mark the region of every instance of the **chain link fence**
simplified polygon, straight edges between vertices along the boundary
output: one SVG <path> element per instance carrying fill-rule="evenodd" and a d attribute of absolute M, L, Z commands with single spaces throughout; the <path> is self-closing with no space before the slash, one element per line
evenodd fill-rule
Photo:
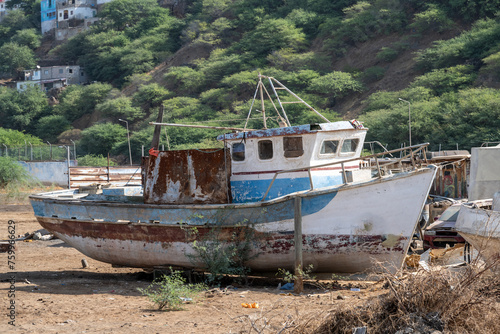
<path fill-rule="evenodd" d="M 0 144 L 0 156 L 4 157 L 8 157 L 22 161 L 64 161 L 68 159 L 68 150 L 69 152 L 70 160 L 76 160 L 76 147 L 72 146 L 58 145 L 44 145 L 36 146 L 32 145 L 22 146 L 8 146 L 4 144 Z"/>

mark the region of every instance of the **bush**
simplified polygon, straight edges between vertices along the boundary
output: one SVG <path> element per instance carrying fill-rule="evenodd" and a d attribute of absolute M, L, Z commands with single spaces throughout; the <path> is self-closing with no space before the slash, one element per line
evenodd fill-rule
<path fill-rule="evenodd" d="M 181 275 L 181 271 L 173 271 L 170 267 L 171 275 L 162 275 L 162 279 L 154 282 L 145 289 L 138 289 L 143 295 L 147 296 L 149 300 L 157 306 L 159 310 L 182 310 L 181 306 L 185 300 L 193 299 L 203 290 L 207 288 L 201 284 L 186 284 L 186 280 Z"/>
<path fill-rule="evenodd" d="M 377 66 L 372 67 L 368 68 L 363 72 L 362 76 L 363 80 L 367 83 L 371 83 L 380 80 L 384 77 L 385 73 L 385 69 L 381 67 Z"/>
<path fill-rule="evenodd" d="M 429 4 L 427 10 L 423 12 L 415 14 L 414 22 L 408 26 L 414 29 L 418 32 L 423 33 L 429 31 L 433 31 L 442 32 L 449 29 L 453 27 L 453 21 L 447 17 L 446 12 L 434 4 Z"/>
<path fill-rule="evenodd" d="M 377 297 L 372 298 L 361 306 L 355 304 L 333 310 L 318 328 L 308 331 L 298 331 L 304 333 L 350 333 L 355 326 L 367 326 L 369 333 L 429 333 L 438 331 L 444 333 L 496 333 L 500 332 L 498 296 L 500 292 L 500 282 L 497 276 L 488 274 L 488 265 L 486 269 L 468 268 L 461 272 L 455 272 L 450 270 L 434 268 L 428 271 L 420 270 L 416 272 L 399 273 L 395 275 L 386 274 L 383 278 L 387 292 Z"/>
<path fill-rule="evenodd" d="M 473 70 L 473 66 L 459 65 L 458 66 L 442 69 L 437 69 L 416 78 L 410 87 L 416 87 L 420 86 L 431 89 L 438 95 L 458 89 L 465 88 L 474 82 L 477 76 L 477 75 Z"/>
<path fill-rule="evenodd" d="M 334 97 L 343 97 L 347 95 L 352 92 L 357 92 L 362 91 L 363 87 L 360 82 L 353 78 L 351 74 L 343 72 L 337 71 L 328 74 L 312 80 L 309 89 L 309 91 L 317 93 L 322 94 L 330 95 Z"/>
<path fill-rule="evenodd" d="M 380 51 L 376 54 L 376 58 L 383 61 L 388 62 L 390 62 L 394 60 L 398 57 L 399 53 L 398 51 L 390 47 L 382 47 Z"/>
<path fill-rule="evenodd" d="M 82 131 L 79 144 L 83 151 L 88 154 L 94 154 L 107 156 L 107 155 L 112 149 L 115 144 L 126 139 L 127 135 L 126 129 L 120 125 L 109 123 L 100 123 L 93 126 Z"/>
<path fill-rule="evenodd" d="M 63 132 L 71 129 L 71 124 L 67 121 L 65 117 L 60 115 L 53 115 L 49 116 L 46 116 L 39 119 L 37 124 L 36 131 L 37 135 L 41 138 L 52 143 L 56 142 L 59 135 Z"/>
<path fill-rule="evenodd" d="M 198 230 L 194 229 L 188 230 L 187 233 L 195 234 L 197 237 L 192 246 L 194 250 L 194 254 L 187 255 L 195 266 L 202 265 L 204 269 L 210 272 L 206 283 L 213 284 L 218 284 L 225 275 L 236 275 L 245 277 L 250 270 L 245 265 L 247 261 L 259 255 L 257 254 L 251 254 L 251 246 L 253 242 L 257 242 L 253 227 L 243 225 L 236 229 L 228 236 L 220 225 L 209 227 L 208 233 L 200 238 L 198 236 Z"/>
<path fill-rule="evenodd" d="M 97 155 L 89 154 L 88 155 L 82 156 L 77 158 L 78 166 L 92 166 L 99 167 L 108 166 L 108 158 L 101 155 Z M 109 160 L 109 166 L 113 166 L 117 164 L 113 160 Z"/>
<path fill-rule="evenodd" d="M 29 186 L 32 182 L 36 182 L 34 178 L 30 175 L 24 167 L 16 161 L 10 158 L 6 157 L 0 157 L 0 188 L 25 186 Z"/>

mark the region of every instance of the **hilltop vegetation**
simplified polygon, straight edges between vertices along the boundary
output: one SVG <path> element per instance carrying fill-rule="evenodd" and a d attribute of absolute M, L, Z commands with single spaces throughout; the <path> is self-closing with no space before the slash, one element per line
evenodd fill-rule
<path fill-rule="evenodd" d="M 249 110 L 259 73 L 276 78 L 331 120 L 356 117 L 370 128 L 368 140 L 375 139 L 393 148 L 408 142 L 408 102 L 411 108 L 412 143 L 429 142 L 434 150 L 440 145 L 445 149 L 469 149 L 484 142 L 500 140 L 500 97 L 498 81 L 500 77 L 500 22 L 496 14 L 500 7 L 500 1 L 479 1 L 451 0 L 446 2 L 413 0 L 331 1 L 325 0 L 287 1 L 227 0 L 185 0 L 185 10 L 161 8 L 156 0 L 113 0 L 99 14 L 99 23 L 51 51 L 50 57 L 59 57 L 61 63 L 79 63 L 96 83 L 86 86 L 70 86 L 57 96 L 57 104 L 49 105 L 38 92 L 29 90 L 20 94 L 3 87 L 0 91 L 0 112 L 0 126 L 33 134 L 45 140 L 77 140 L 82 153 L 128 155 L 127 135 L 121 119 L 129 121 L 134 160 L 139 158 L 142 145 L 148 147 L 154 129 L 146 123 L 155 120 L 161 103 L 165 108 L 164 121 L 184 123 L 203 122 L 207 125 L 242 126 Z M 10 13 L 0 26 L 0 72 L 6 73 L 32 66 L 27 55 L 25 63 L 11 64 L 5 60 L 21 59 L 14 54 L 34 55 L 41 39 L 33 31 L 34 0 L 19 1 L 29 9 L 25 14 Z M 173 149 L 217 145 L 212 138 L 219 132 L 194 129 L 167 128 L 160 143 Z M 322 121 L 319 117 L 296 105 L 289 105 L 287 113 L 292 124 Z M 259 128 L 262 120 L 252 119 L 248 127 Z M 268 126 L 277 126 L 276 119 L 268 120 Z"/>

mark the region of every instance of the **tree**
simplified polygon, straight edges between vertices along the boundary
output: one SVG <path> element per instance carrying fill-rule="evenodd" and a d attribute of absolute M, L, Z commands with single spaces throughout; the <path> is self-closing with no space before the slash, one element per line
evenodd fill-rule
<path fill-rule="evenodd" d="M 123 96 L 113 99 L 107 100 L 101 103 L 96 106 L 96 110 L 100 111 L 104 116 L 111 116 L 115 118 L 125 118 L 129 121 L 133 121 L 140 118 L 144 116 L 144 112 L 138 107 L 132 106 L 132 102 L 130 98 Z"/>
<path fill-rule="evenodd" d="M 35 133 L 34 121 L 45 114 L 47 114 L 49 110 L 48 102 L 44 93 L 37 87 L 28 87 L 24 92 L 19 92 L 14 89 L 4 88 L 0 87 L 0 126 L 18 130 L 27 131 Z"/>
<path fill-rule="evenodd" d="M 78 119 L 84 115 L 92 113 L 94 110 L 96 105 L 103 102 L 112 89 L 111 85 L 103 83 L 95 83 L 90 85 L 84 86 L 73 85 L 66 88 L 62 93 L 60 97 L 60 103 L 54 107 L 54 111 L 58 114 L 64 116 L 67 120 L 71 122 Z"/>
<path fill-rule="evenodd" d="M 37 135 L 41 138 L 52 143 L 57 142 L 58 136 L 65 131 L 71 129 L 71 126 L 69 122 L 64 116 L 60 115 L 49 115 L 51 116 L 46 116 L 39 119 L 37 124 L 36 131 Z"/>
<path fill-rule="evenodd" d="M 41 36 L 37 33 L 35 29 L 25 29 L 17 31 L 11 38 L 11 41 L 17 43 L 21 46 L 26 46 L 30 48 L 30 49 L 34 49 L 38 48 L 41 44 Z"/>
<path fill-rule="evenodd" d="M 330 95 L 334 97 L 343 97 L 352 92 L 357 92 L 362 91 L 363 87 L 361 83 L 355 79 L 354 79 L 352 75 L 345 72 L 335 71 L 328 74 L 311 80 L 311 84 L 308 90 L 317 93 L 321 94 Z"/>
<path fill-rule="evenodd" d="M 33 145 L 40 145 L 44 143 L 40 138 L 15 130 L 9 129 L 5 129 L 0 127 L 0 142 L 8 146 L 19 146 L 27 144 L 25 143 L 30 143 Z"/>
<path fill-rule="evenodd" d="M 259 56 L 265 56 L 273 51 L 285 48 L 290 48 L 294 50 L 300 49 L 304 46 L 306 41 L 305 36 L 301 29 L 297 28 L 292 22 L 285 19 L 270 19 L 264 21 L 253 30 L 245 33 L 240 43 L 240 48 L 245 51 L 249 51 L 254 53 Z"/>
<path fill-rule="evenodd" d="M 27 69 L 34 68 L 36 65 L 36 59 L 34 54 L 32 50 L 27 46 L 22 46 L 14 42 L 12 42 L 3 44 L 0 48 L 0 73 L 2 72 L 7 73 L 11 75 L 15 75 L 17 71 L 21 71 Z"/>
<path fill-rule="evenodd" d="M 127 133 L 126 129 L 118 124 L 108 123 L 99 123 L 88 128 L 82 131 L 79 145 L 83 151 L 87 154 L 101 155 L 106 156 L 112 149 L 115 144 L 126 139 Z"/>

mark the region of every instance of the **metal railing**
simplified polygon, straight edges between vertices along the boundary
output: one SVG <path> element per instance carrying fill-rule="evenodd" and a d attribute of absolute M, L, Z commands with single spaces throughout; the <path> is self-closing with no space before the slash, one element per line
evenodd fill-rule
<path fill-rule="evenodd" d="M 275 172 L 274 176 L 261 201 L 265 200 L 278 175 L 287 173 L 303 171 L 307 171 L 309 179 L 310 185 L 311 186 L 309 190 L 313 190 L 314 186 L 311 173 L 311 169 L 321 168 L 339 164 L 341 165 L 344 184 L 347 184 L 346 172 L 344 166 L 345 163 L 355 161 L 361 162 L 368 159 L 375 159 L 375 163 L 377 171 L 378 178 L 382 178 L 382 167 L 386 167 L 392 165 L 398 164 L 402 170 L 402 161 L 406 159 L 410 158 L 412 167 L 413 169 L 417 168 L 416 157 L 418 153 L 422 151 L 422 155 L 426 161 L 425 148 L 430 144 L 428 143 L 421 144 L 410 146 L 374 154 L 366 156 L 339 161 L 318 165 L 285 170 Z M 403 153 L 404 155 L 394 160 L 386 161 L 385 160 L 383 166 L 381 166 L 378 157 L 383 155 L 409 151 L 409 153 Z"/>

